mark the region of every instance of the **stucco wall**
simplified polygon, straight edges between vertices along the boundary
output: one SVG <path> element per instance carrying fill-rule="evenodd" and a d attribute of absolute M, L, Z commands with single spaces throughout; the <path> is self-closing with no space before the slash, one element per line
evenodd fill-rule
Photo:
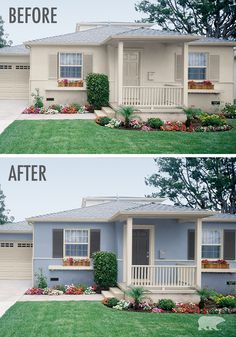
<path fill-rule="evenodd" d="M 6 241 L 10 240 L 19 241 L 28 241 L 32 240 L 32 234 L 16 233 L 0 233 L 0 241 Z"/>

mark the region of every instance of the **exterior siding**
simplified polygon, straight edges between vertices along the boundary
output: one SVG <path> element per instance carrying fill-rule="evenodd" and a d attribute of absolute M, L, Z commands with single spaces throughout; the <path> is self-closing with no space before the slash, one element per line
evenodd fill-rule
<path fill-rule="evenodd" d="M 12 240 L 17 241 L 31 241 L 32 239 L 32 235 L 31 233 L 27 234 L 19 233 L 0 233 L 0 241 Z"/>

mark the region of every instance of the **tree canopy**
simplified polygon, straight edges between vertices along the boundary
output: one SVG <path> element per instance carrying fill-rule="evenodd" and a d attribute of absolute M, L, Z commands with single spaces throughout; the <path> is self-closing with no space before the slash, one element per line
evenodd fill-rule
<path fill-rule="evenodd" d="M 1 16 L 0 17 L 0 48 L 7 47 L 5 46 L 10 46 L 12 43 L 12 41 L 8 40 L 8 36 L 9 35 L 5 34 L 4 27 L 4 22 Z"/>
<path fill-rule="evenodd" d="M 145 178 L 145 184 L 157 190 L 150 196 L 155 197 L 162 197 L 167 198 L 173 202 L 176 206 L 187 206 L 198 209 L 205 209 L 234 214 L 236 213 L 236 158 L 196 158 L 158 158 L 154 159 L 157 166 L 157 172 Z"/>
<path fill-rule="evenodd" d="M 158 24 L 163 30 L 174 31 L 182 33 L 204 35 L 202 36 L 228 39 L 232 39 L 236 38 L 236 4 L 235 0 L 157 0 L 153 1 L 143 0 L 135 4 L 135 10 L 148 16 L 142 19 L 142 22 L 150 22 Z"/>
<path fill-rule="evenodd" d="M 11 217 L 10 219 L 8 216 L 9 210 L 6 209 L 5 202 L 5 196 L 1 188 L 1 185 L 0 187 L 0 225 L 2 225 L 8 222 L 12 222 L 13 219 L 15 219 Z"/>

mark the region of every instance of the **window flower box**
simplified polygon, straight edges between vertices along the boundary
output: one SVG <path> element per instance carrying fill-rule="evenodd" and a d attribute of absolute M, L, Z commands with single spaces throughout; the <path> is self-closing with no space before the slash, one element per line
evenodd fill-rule
<path fill-rule="evenodd" d="M 69 257 L 70 258 L 64 258 L 63 261 L 63 266 L 90 266 L 90 260 L 89 258 L 81 259 Z"/>
<path fill-rule="evenodd" d="M 82 80 L 72 80 L 64 79 L 62 80 L 58 80 L 58 87 L 84 87 L 84 81 Z"/>
<path fill-rule="evenodd" d="M 193 81 L 189 81 L 188 84 L 188 89 L 201 89 L 210 90 L 214 90 L 214 84 L 211 84 L 213 83 L 209 81 L 197 82 Z"/>
<path fill-rule="evenodd" d="M 209 260 L 202 260 L 202 268 L 211 269 L 229 269 L 229 263 L 225 260 L 217 260 L 213 261 Z"/>

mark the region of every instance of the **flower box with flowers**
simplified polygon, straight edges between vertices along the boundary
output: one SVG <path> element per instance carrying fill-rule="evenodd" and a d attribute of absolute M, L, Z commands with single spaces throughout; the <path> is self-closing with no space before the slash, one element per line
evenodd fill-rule
<path fill-rule="evenodd" d="M 212 90 L 214 89 L 214 85 L 211 81 L 207 81 L 207 80 L 202 82 L 190 81 L 188 83 L 188 88 L 191 89 L 201 89 Z"/>
<path fill-rule="evenodd" d="M 64 258 L 63 261 L 63 266 L 90 266 L 90 259 L 88 258 L 83 259 L 68 257 L 69 258 Z"/>
<path fill-rule="evenodd" d="M 58 87 L 83 87 L 84 85 L 84 81 L 82 80 L 74 80 L 62 79 L 64 80 L 60 80 L 56 81 L 58 82 Z"/>
<path fill-rule="evenodd" d="M 229 269 L 229 264 L 226 260 L 222 259 L 216 260 L 210 260 L 204 259 L 206 260 L 202 260 L 202 268 L 211 269 Z"/>

